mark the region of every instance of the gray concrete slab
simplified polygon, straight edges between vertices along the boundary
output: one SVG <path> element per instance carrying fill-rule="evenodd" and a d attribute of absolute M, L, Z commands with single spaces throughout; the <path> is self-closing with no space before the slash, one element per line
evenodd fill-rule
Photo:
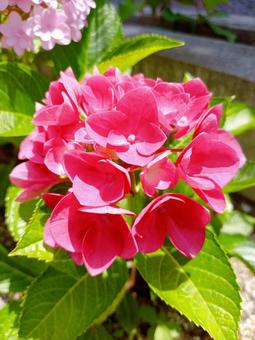
<path fill-rule="evenodd" d="M 255 46 L 249 46 L 242 44 L 234 44 L 212 38 L 208 38 L 187 34 L 174 32 L 169 30 L 151 26 L 145 26 L 133 24 L 125 24 L 124 28 L 126 36 L 132 36 L 137 34 L 154 33 L 171 37 L 175 39 L 185 41 L 185 46 L 183 47 L 160 52 L 161 54 L 186 63 L 199 65 L 208 69 L 213 70 L 227 74 L 255 83 Z"/>

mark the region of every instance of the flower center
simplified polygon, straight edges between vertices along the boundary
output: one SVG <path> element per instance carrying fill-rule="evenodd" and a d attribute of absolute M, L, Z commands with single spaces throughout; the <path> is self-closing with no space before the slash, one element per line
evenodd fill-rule
<path fill-rule="evenodd" d="M 135 141 L 135 135 L 134 134 L 130 134 L 127 139 L 127 141 L 131 144 L 133 144 Z"/>

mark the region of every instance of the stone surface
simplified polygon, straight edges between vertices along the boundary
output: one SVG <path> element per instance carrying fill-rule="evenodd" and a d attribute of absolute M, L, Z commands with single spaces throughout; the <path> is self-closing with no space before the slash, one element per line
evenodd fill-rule
<path fill-rule="evenodd" d="M 240 328 L 239 332 L 240 340 L 255 340 L 255 277 L 253 273 L 239 260 L 234 257 L 231 261 L 237 277 L 237 279 L 241 289 L 242 305 L 242 311 L 240 323 Z"/>
<path fill-rule="evenodd" d="M 212 38 L 199 37 L 194 35 L 176 32 L 151 26 L 146 26 L 131 24 L 125 24 L 125 32 L 128 37 L 136 34 L 151 33 L 155 33 L 168 36 L 178 40 L 181 40 L 185 42 L 185 46 L 183 47 L 161 52 L 160 54 L 182 62 L 198 65 L 205 68 L 237 77 L 241 79 L 250 81 L 255 83 L 255 69 L 254 65 L 255 59 L 255 47 L 242 44 L 234 44 Z"/>

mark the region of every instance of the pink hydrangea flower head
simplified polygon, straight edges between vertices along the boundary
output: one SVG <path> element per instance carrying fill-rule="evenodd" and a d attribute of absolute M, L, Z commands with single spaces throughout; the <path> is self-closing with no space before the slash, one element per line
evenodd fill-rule
<path fill-rule="evenodd" d="M 156 251 L 158 249 L 163 245 L 166 235 L 168 235 L 170 242 L 183 254 L 189 257 L 193 257 L 199 252 L 203 245 L 205 238 L 205 228 L 210 220 L 210 215 L 207 209 L 202 206 L 194 200 L 181 194 L 164 194 L 151 202 L 144 208 L 135 221 L 132 231 L 137 243 L 139 250 L 143 253 L 148 253 Z"/>
<path fill-rule="evenodd" d="M 32 5 L 32 1 L 30 0 L 9 0 L 9 5 L 11 6 L 15 6 L 15 5 L 19 7 L 23 12 L 28 13 L 30 10 Z"/>
<path fill-rule="evenodd" d="M 102 212 L 93 213 L 82 211 L 82 207 L 76 199 L 74 195 L 70 193 L 60 200 L 54 209 L 50 218 L 47 223 L 44 238 L 45 243 L 51 246 L 59 247 L 63 248 L 75 256 L 72 258 L 79 264 L 84 263 L 87 269 L 92 276 L 97 275 L 101 273 L 109 267 L 113 263 L 117 256 L 128 259 L 134 256 L 137 251 L 137 247 L 130 230 L 124 218 L 119 214 L 114 214 Z"/>
<path fill-rule="evenodd" d="M 2 11 L 6 9 L 9 4 L 9 0 L 1 0 L 0 5 L 0 11 Z"/>
<path fill-rule="evenodd" d="M 73 191 L 80 204 L 87 206 L 94 207 L 104 206 L 121 200 L 130 190 L 130 178 L 128 173 L 124 168 L 117 164 L 94 153 L 89 153 L 76 151 L 65 152 L 64 159 L 65 170 L 73 185 Z"/>
<path fill-rule="evenodd" d="M 145 166 L 143 170 L 140 174 L 140 177 L 144 192 L 149 196 L 153 197 L 157 195 L 156 190 L 164 190 L 169 189 L 175 186 L 177 182 L 178 178 L 176 168 L 173 162 L 166 158 L 172 153 L 169 151 L 165 151 L 157 156 L 149 163 Z"/>
<path fill-rule="evenodd" d="M 95 140 L 101 146 L 114 149 L 121 160 L 129 164 L 143 166 L 153 159 L 152 155 L 163 145 L 166 139 L 166 135 L 162 131 L 159 126 L 157 105 L 152 91 L 146 87 L 142 87 L 131 91 L 121 98 L 116 107 L 116 111 L 107 111 L 90 115 L 86 121 L 86 126 L 89 136 Z"/>
<path fill-rule="evenodd" d="M 2 40 L 2 46 L 5 48 L 13 48 L 18 55 L 24 54 L 23 53 L 25 49 L 31 50 L 33 46 L 31 41 L 26 35 L 24 29 L 24 23 L 21 17 L 16 11 L 13 11 L 9 14 L 7 23 L 3 24 L 0 25 L 0 31 L 3 35 Z"/>

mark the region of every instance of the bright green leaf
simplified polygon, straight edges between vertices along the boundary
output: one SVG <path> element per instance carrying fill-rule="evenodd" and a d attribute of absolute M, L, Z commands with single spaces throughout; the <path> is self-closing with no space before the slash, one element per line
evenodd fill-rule
<path fill-rule="evenodd" d="M 94 65 L 100 62 L 105 54 L 110 51 L 113 47 L 119 43 L 122 37 L 122 29 L 120 20 L 116 11 L 113 5 L 103 0 L 98 0 L 96 9 L 91 12 L 88 21 L 88 27 L 83 30 L 82 35 L 82 39 L 77 43 L 74 42 L 67 46 L 57 46 L 48 54 L 52 57 L 57 72 L 64 70 L 68 67 L 71 66 L 77 77 L 80 78 L 84 75 L 86 71 Z"/>
<path fill-rule="evenodd" d="M 238 135 L 248 130 L 253 129 L 255 128 L 255 108 L 248 105 L 248 104 L 241 102 L 237 102 L 233 101 L 228 104 L 228 106 L 226 114 L 226 120 L 223 128 L 235 135 Z"/>
<path fill-rule="evenodd" d="M 39 199 L 21 203 L 16 201 L 17 196 L 22 192 L 22 189 L 13 186 L 9 186 L 5 199 L 5 220 L 9 231 L 14 240 L 18 241 L 24 233 L 27 225 L 33 213 L 35 206 Z"/>
<path fill-rule="evenodd" d="M 122 297 L 125 292 L 125 286 L 128 276 L 128 270 L 124 261 L 117 261 L 109 270 L 100 276 L 92 277 L 88 274 L 82 275 L 77 279 L 51 267 L 31 285 L 28 291 L 24 302 L 24 306 L 20 324 L 20 336 L 27 338 L 34 338 L 44 340 L 73 340 L 84 332 L 95 323 L 102 321 L 114 310 L 112 309 Z"/>
<path fill-rule="evenodd" d="M 32 216 L 27 225 L 24 233 L 18 242 L 15 249 L 10 253 L 11 256 L 15 256 L 20 255 L 25 256 L 31 258 L 36 258 L 40 260 L 49 261 L 53 260 L 54 256 L 54 251 L 52 251 L 45 246 L 43 242 L 43 232 L 45 223 L 49 216 L 47 209 L 44 205 L 41 199 L 36 205 Z"/>
<path fill-rule="evenodd" d="M 246 163 L 240 170 L 236 177 L 228 184 L 224 187 L 224 192 L 229 193 L 240 191 L 246 189 L 255 185 L 255 162 L 253 161 L 247 161 Z"/>
<path fill-rule="evenodd" d="M 239 290 L 235 276 L 226 256 L 219 246 L 211 232 L 207 230 L 207 236 L 205 244 L 202 250 L 195 258 L 191 260 L 183 256 L 174 249 L 165 247 L 155 253 L 146 255 L 137 255 L 137 261 L 138 269 L 153 291 L 163 300 L 168 304 L 183 314 L 189 319 L 201 326 L 216 340 L 232 340 L 237 339 L 238 322 L 240 315 L 240 301 Z"/>
<path fill-rule="evenodd" d="M 35 108 L 35 102 L 39 101 L 43 98 L 48 86 L 48 81 L 40 74 L 33 70 L 28 66 L 23 64 L 2 62 L 0 65 L 0 111 L 19 112 L 17 113 L 22 114 L 33 115 Z M 2 129 L 2 124 L 0 124 L 0 125 Z M 28 122 L 29 125 L 32 124 Z"/>
<path fill-rule="evenodd" d="M 1 309 L 0 310 L 0 339 L 3 340 L 18 340 L 20 339 L 18 335 L 18 320 L 20 312 L 20 307 L 18 302 L 12 302 L 7 304 Z"/>
<path fill-rule="evenodd" d="M 241 260 L 255 273 L 255 244 L 254 240 L 248 238 L 242 235 L 237 235 L 239 234 L 234 235 L 224 234 L 223 233 L 219 235 L 219 240 L 221 244 L 228 253 L 232 256 L 238 257 Z"/>
<path fill-rule="evenodd" d="M 5 111 L 0 111 L 0 137 L 16 137 L 25 136 L 29 134 L 34 128 L 34 126 L 32 123 L 31 117 L 22 113 Z"/>
<path fill-rule="evenodd" d="M 178 47 L 183 45 L 185 43 L 167 37 L 154 34 L 149 34 L 145 35 L 140 35 L 126 39 L 121 43 L 114 49 L 104 57 L 102 63 L 99 63 L 98 67 L 101 72 L 103 72 L 109 68 L 110 66 L 117 67 L 122 71 L 124 71 L 133 66 L 138 62 L 148 56 L 159 51 L 172 48 Z"/>

